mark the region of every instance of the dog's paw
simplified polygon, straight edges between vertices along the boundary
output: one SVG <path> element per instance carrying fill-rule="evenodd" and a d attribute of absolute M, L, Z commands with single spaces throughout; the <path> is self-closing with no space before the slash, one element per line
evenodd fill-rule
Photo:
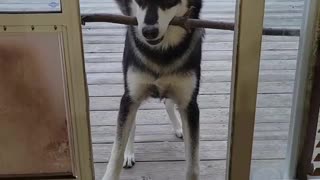
<path fill-rule="evenodd" d="M 134 153 L 130 154 L 125 154 L 124 159 L 123 168 L 124 168 L 128 169 L 133 167 L 135 164 L 135 157 Z"/>
<path fill-rule="evenodd" d="M 175 133 L 177 137 L 182 139 L 183 137 L 183 130 L 181 129 L 177 129 L 176 128 Z"/>

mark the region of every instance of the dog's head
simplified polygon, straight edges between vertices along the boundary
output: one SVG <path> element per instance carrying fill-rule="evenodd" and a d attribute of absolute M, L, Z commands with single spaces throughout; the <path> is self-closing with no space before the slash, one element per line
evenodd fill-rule
<path fill-rule="evenodd" d="M 189 5 L 188 0 L 132 0 L 131 7 L 131 15 L 137 17 L 138 23 L 136 30 L 138 38 L 149 45 L 154 46 L 159 44 L 162 42 L 169 30 L 169 24 L 175 16 L 183 16 L 188 10 Z M 180 34 L 185 33 L 183 29 L 179 28 Z M 179 36 L 176 31 L 175 36 Z M 174 37 L 170 37 L 171 39 Z"/>

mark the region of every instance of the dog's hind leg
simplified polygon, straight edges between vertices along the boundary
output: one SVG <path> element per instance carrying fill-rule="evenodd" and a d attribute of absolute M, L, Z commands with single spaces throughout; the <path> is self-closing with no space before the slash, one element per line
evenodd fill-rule
<path fill-rule="evenodd" d="M 183 138 L 183 134 L 181 122 L 177 117 L 175 111 L 174 107 L 175 105 L 173 101 L 174 100 L 168 99 L 166 99 L 165 102 L 166 110 L 168 114 L 169 118 L 173 125 L 174 131 L 177 137 L 179 138 Z"/>
<path fill-rule="evenodd" d="M 134 146 L 134 139 L 136 126 L 135 123 L 133 123 L 130 134 L 126 147 L 125 153 L 124 156 L 124 160 L 123 167 L 125 168 L 129 168 L 133 167 L 135 163 Z"/>
<path fill-rule="evenodd" d="M 134 102 L 131 98 L 126 92 L 122 97 L 120 105 L 120 109 L 118 117 L 117 129 L 115 141 L 112 150 L 111 156 L 108 163 L 107 170 L 103 178 L 103 180 L 119 180 L 122 167 L 124 159 L 124 154 L 126 146 L 129 136 L 131 127 L 133 126 L 135 119 L 136 113 L 139 107 L 139 103 Z"/>
<path fill-rule="evenodd" d="M 183 108 L 183 107 L 179 108 L 179 111 L 181 115 L 183 128 L 185 146 L 185 150 L 187 165 L 186 179 L 189 180 L 199 180 L 199 125 L 199 109 L 196 100 L 192 100 L 187 107 Z"/>

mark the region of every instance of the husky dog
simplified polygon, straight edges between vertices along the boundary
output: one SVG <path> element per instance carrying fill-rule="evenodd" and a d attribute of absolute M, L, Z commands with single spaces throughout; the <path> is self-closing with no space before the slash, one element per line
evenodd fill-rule
<path fill-rule="evenodd" d="M 122 167 L 129 168 L 133 166 L 135 162 L 133 148 L 135 129 L 135 119 L 136 113 L 141 103 L 149 97 L 165 99 L 166 109 L 172 122 L 176 135 L 180 137 L 184 136 L 186 159 L 187 163 L 186 176 L 186 180 L 199 180 L 199 111 L 197 100 L 200 82 L 202 39 L 204 35 L 204 29 L 192 29 L 188 31 L 181 27 L 168 25 L 175 16 L 184 16 L 188 11 L 191 6 L 195 8 L 190 18 L 198 19 L 202 5 L 202 0 L 115 0 L 124 14 L 137 17 L 138 26 L 128 26 L 123 57 L 124 88 L 125 90 L 121 100 L 117 126 L 116 136 L 108 166 L 105 174 L 102 180 L 119 180 Z M 176 104 L 182 121 L 176 117 L 174 109 Z"/>

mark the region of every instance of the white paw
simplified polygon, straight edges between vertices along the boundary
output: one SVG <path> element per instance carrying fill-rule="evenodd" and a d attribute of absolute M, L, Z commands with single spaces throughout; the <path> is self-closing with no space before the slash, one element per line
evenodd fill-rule
<path fill-rule="evenodd" d="M 183 133 L 182 129 L 177 129 L 176 128 L 175 133 L 178 138 L 183 138 Z"/>
<path fill-rule="evenodd" d="M 134 153 L 130 153 L 132 154 L 126 154 L 124 155 L 124 159 L 123 168 L 127 168 L 125 169 L 132 168 L 135 164 L 135 157 Z"/>

